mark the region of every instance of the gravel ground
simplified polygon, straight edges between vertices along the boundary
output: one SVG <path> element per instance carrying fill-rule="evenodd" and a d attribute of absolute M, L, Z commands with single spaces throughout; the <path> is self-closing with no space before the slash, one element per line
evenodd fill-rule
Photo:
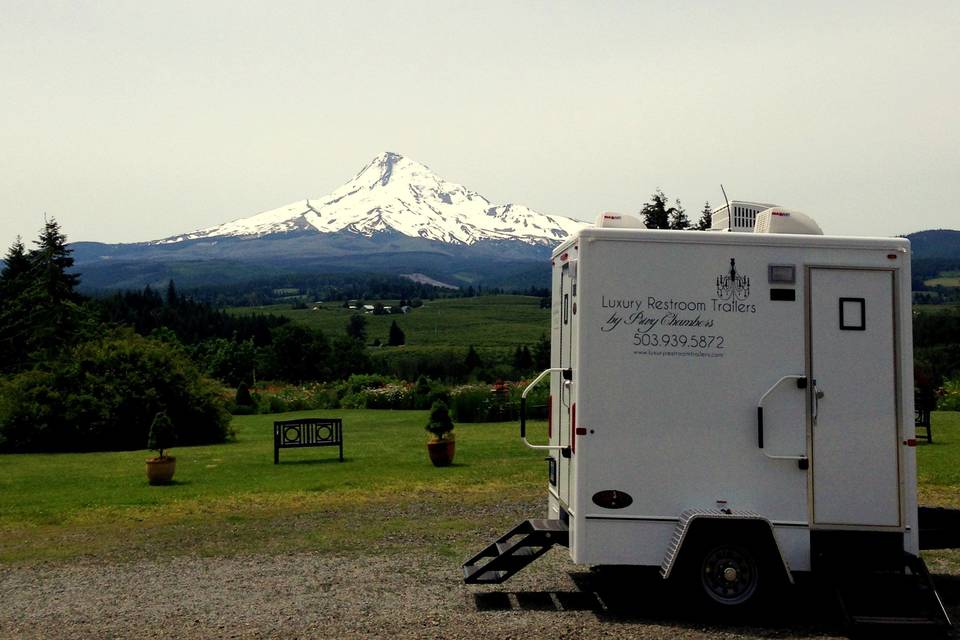
<path fill-rule="evenodd" d="M 166 562 L 142 561 L 111 563 L 84 562 L 0 568 L 0 637 L 5 638 L 442 638 L 667 638 L 842 637 L 834 620 L 824 614 L 824 605 L 798 596 L 790 610 L 759 626 L 715 625 L 699 614 L 678 608 L 655 576 L 626 579 L 572 565 L 563 552 L 556 549 L 501 587 L 464 586 L 456 559 L 417 556 L 406 561 L 398 555 L 349 557 L 312 554 L 231 558 L 181 558 Z"/>

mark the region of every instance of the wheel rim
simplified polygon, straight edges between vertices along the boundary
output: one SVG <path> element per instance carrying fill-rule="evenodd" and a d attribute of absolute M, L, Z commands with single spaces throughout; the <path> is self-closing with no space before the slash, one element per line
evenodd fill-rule
<path fill-rule="evenodd" d="M 758 579 L 757 564 L 752 555 L 744 549 L 726 545 L 715 547 L 704 556 L 700 574 L 702 585 L 706 594 L 716 602 L 727 605 L 735 605 L 744 603 L 752 597 L 757 589 Z"/>

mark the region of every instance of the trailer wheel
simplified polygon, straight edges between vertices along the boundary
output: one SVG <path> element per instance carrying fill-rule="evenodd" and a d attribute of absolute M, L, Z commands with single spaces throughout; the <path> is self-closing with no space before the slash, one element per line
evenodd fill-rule
<path fill-rule="evenodd" d="M 750 549 L 737 545 L 724 543 L 707 548 L 701 559 L 699 577 L 703 593 L 714 602 L 726 606 L 734 606 L 743 605 L 753 599 L 757 592 L 760 581 L 761 568 L 756 556 Z"/>

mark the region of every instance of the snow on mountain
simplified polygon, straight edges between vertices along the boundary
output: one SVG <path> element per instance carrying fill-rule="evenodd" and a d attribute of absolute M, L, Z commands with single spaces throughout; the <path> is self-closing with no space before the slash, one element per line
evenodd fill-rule
<path fill-rule="evenodd" d="M 424 165 L 395 153 L 385 152 L 376 157 L 351 180 L 327 196 L 295 203 L 249 217 L 158 241 L 154 244 L 168 244 L 194 239 L 224 237 L 254 237 L 289 232 L 314 230 L 321 233 L 350 232 L 367 236 L 390 230 L 406 235 L 449 243 L 470 245 L 482 240 L 518 240 L 528 244 L 555 245 L 586 224 L 569 218 L 540 214 L 524 206 L 511 204 L 494 206 L 483 196 L 460 185 L 444 180 Z"/>

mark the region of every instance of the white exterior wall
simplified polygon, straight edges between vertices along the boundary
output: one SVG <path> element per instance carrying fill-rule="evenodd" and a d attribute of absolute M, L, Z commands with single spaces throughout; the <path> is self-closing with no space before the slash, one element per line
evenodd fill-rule
<path fill-rule="evenodd" d="M 896 269 L 899 412 L 901 438 L 913 437 L 909 243 L 903 240 L 597 229 L 587 229 L 554 253 L 555 271 L 560 268 L 560 254 L 576 255 L 578 280 L 574 380 L 577 425 L 589 431 L 578 438 L 572 459 L 572 496 L 565 508 L 571 512 L 571 557 L 578 563 L 660 565 L 680 512 L 692 508 L 716 509 L 720 500 L 732 510 L 757 512 L 773 521 L 776 537 L 792 570 L 809 570 L 810 490 L 811 470 L 801 470 L 795 460 L 771 460 L 763 454 L 810 454 L 811 427 L 808 393 L 786 383 L 768 398 L 765 409 L 765 450 L 757 446 L 757 403 L 764 392 L 782 376 L 807 374 L 806 267 L 812 265 Z M 905 549 L 917 552 L 915 449 L 899 445 Z M 750 292 L 731 309 L 717 299 L 717 277 L 728 273 L 734 257 L 738 274 L 750 277 Z M 595 492 L 610 489 L 627 492 L 634 502 L 625 509 L 603 509 L 591 500 Z M 795 265 L 796 284 L 768 285 L 766 268 L 771 264 Z M 661 346 L 675 336 L 713 343 L 709 347 Z M 795 301 L 770 301 L 770 286 L 795 290 Z M 559 376 L 553 375 L 552 393 L 559 391 Z M 554 406 L 554 431 L 560 423 Z M 559 304 L 554 298 L 555 320 Z"/>

